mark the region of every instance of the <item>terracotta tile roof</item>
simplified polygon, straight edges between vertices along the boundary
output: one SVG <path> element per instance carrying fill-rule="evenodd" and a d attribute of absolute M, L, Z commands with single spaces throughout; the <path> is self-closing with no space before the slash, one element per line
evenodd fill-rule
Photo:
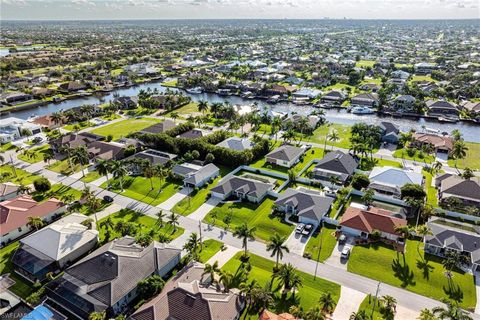
<path fill-rule="evenodd" d="M 260 320 L 297 320 L 298 318 L 288 313 L 276 314 L 266 309 L 260 314 L 259 319 Z"/>
<path fill-rule="evenodd" d="M 27 224 L 29 216 L 42 218 L 55 211 L 64 205 L 61 201 L 53 198 L 41 203 L 35 201 L 29 196 L 23 195 L 12 199 L 4 201 L 0 203 L 0 227 L 2 235 L 12 231 Z"/>
<path fill-rule="evenodd" d="M 423 133 L 415 133 L 414 135 L 414 139 L 419 142 L 433 145 L 436 148 L 445 148 L 449 150 L 453 150 L 453 142 L 451 138 L 447 137 L 445 137 L 433 134 Z"/>
<path fill-rule="evenodd" d="M 398 234 L 395 230 L 396 227 L 406 226 L 408 222 L 404 219 L 393 217 L 394 213 L 387 210 L 374 207 L 370 207 L 368 210 L 364 210 L 354 207 L 348 207 L 341 219 L 340 225 L 365 232 L 370 234 L 373 230 L 377 230 L 391 234 Z"/>

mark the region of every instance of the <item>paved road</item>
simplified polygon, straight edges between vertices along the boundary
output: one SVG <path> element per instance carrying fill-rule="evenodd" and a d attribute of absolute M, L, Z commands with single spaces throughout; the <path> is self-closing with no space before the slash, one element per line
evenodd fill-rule
<path fill-rule="evenodd" d="M 345 271 L 344 269 L 326 264 L 316 263 L 315 261 L 306 259 L 294 253 L 289 253 L 284 255 L 283 263 L 290 263 L 299 270 L 339 284 L 344 287 L 352 289 L 367 294 L 375 294 L 378 285 L 378 281 Z M 417 312 L 425 308 L 432 308 L 443 304 L 439 301 L 407 291 L 403 289 L 385 284 L 381 284 L 380 287 L 379 295 L 391 295 L 397 299 L 398 304 L 407 309 Z M 202 237 L 219 240 L 228 245 L 238 248 L 242 248 L 242 241 L 231 234 L 219 228 L 206 225 L 188 217 L 180 216 L 179 219 L 180 226 L 188 232 L 199 232 L 201 227 Z M 41 162 L 32 165 L 16 159 L 14 152 L 12 151 L 15 165 L 29 172 L 40 174 L 44 176 L 53 182 L 58 183 L 62 183 L 76 189 L 81 190 L 84 188 L 84 183 L 71 177 L 67 177 L 43 168 L 45 164 Z M 97 197 L 102 197 L 105 195 L 110 195 L 116 204 L 123 208 L 130 208 L 154 217 L 159 209 L 155 207 L 100 188 L 91 183 L 86 183 L 90 188 L 97 193 Z M 266 250 L 266 245 L 258 241 L 249 241 L 248 248 L 250 252 L 268 259 L 274 260 Z M 473 317 L 480 320 L 480 315 L 472 314 Z"/>

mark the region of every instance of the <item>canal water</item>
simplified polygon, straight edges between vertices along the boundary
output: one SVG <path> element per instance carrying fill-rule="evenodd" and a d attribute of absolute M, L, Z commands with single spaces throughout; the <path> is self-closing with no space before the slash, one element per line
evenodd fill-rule
<path fill-rule="evenodd" d="M 420 131 L 424 127 L 437 130 L 441 132 L 450 132 L 456 128 L 461 131 L 466 141 L 476 142 L 480 142 L 480 126 L 473 124 L 463 122 L 453 123 L 440 123 L 434 120 L 426 119 L 421 118 L 417 120 L 413 119 L 386 117 L 380 117 L 376 115 L 356 115 L 348 113 L 344 110 L 330 109 L 324 109 L 326 119 L 330 122 L 339 124 L 352 125 L 358 122 L 365 122 L 371 124 L 378 124 L 382 121 L 389 121 L 395 123 L 403 131 L 407 131 L 413 129 Z M 108 102 L 114 99 L 114 92 L 120 96 L 133 96 L 137 95 L 141 89 L 145 90 L 150 87 L 152 90 L 157 88 L 159 92 L 164 92 L 168 89 L 162 86 L 160 82 L 148 83 L 128 88 L 120 88 L 105 95 L 99 96 L 94 95 L 86 97 L 64 101 L 60 103 L 52 103 L 42 106 L 30 109 L 17 111 L 9 114 L 11 116 L 23 119 L 27 119 L 31 116 L 36 116 L 49 114 L 56 111 L 65 110 L 85 104 L 95 104 Z M 273 105 L 267 104 L 265 100 L 246 99 L 236 96 L 220 96 L 212 93 L 190 94 L 183 92 L 187 95 L 191 97 L 193 101 L 205 100 L 210 103 L 228 101 L 232 104 L 250 104 L 257 102 L 260 108 L 271 108 L 273 111 L 289 113 L 294 111 L 300 114 L 307 114 L 312 110 L 312 106 L 300 106 L 290 103 L 280 103 Z M 171 88 L 168 90 L 177 91 L 179 89 Z"/>

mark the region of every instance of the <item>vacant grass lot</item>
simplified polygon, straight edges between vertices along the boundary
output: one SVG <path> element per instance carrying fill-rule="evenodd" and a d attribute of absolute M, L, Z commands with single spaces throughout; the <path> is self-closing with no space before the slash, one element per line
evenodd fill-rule
<path fill-rule="evenodd" d="M 11 182 L 15 184 L 20 184 L 27 185 L 32 184 L 34 180 L 36 180 L 39 176 L 30 173 L 22 169 L 16 168 L 10 165 L 5 164 L 5 165 L 0 166 L 0 176 L 5 178 L 0 178 L 0 182 Z"/>
<path fill-rule="evenodd" d="M 373 67 L 375 63 L 375 61 L 369 60 L 360 60 L 356 62 L 355 66 L 359 68 Z"/>
<path fill-rule="evenodd" d="M 266 198 L 261 204 L 255 204 L 247 202 L 231 203 L 233 202 L 222 203 L 209 212 L 205 218 L 205 222 L 217 225 L 221 227 L 226 227 L 225 218 L 229 216 L 232 218 L 229 226 L 232 230 L 237 226 L 247 223 L 249 227 L 256 227 L 255 236 L 261 240 L 266 241 L 275 233 L 278 233 L 283 236 L 287 236 L 293 231 L 294 226 L 283 222 L 280 218 L 272 216 L 272 207 L 274 203 L 274 200 L 270 198 Z"/>
<path fill-rule="evenodd" d="M 219 241 L 213 239 L 209 239 L 204 241 L 203 240 L 202 249 L 199 253 L 199 261 L 203 263 L 205 263 L 218 252 L 220 251 L 223 245 L 223 243 Z"/>
<path fill-rule="evenodd" d="M 112 135 L 113 140 L 117 140 L 128 135 L 128 134 L 139 131 L 152 125 L 161 122 L 160 119 L 144 117 L 145 118 L 139 118 L 129 119 L 117 122 L 95 129 L 90 132 L 101 135 L 105 136 Z"/>
<path fill-rule="evenodd" d="M 468 149 L 466 157 L 463 159 L 458 159 L 460 160 L 456 161 L 453 159 L 448 160 L 448 165 L 451 167 L 455 167 L 455 164 L 457 164 L 457 167 L 463 169 L 467 167 L 474 170 L 480 170 L 480 143 L 466 142 L 465 141 L 465 145 L 466 145 Z"/>
<path fill-rule="evenodd" d="M 347 149 L 350 148 L 350 136 L 351 138 L 350 126 L 339 124 L 335 124 L 331 123 L 331 124 L 321 126 L 314 131 L 312 136 L 305 139 L 307 141 L 324 145 L 326 136 L 327 135 L 335 130 L 338 134 L 339 140 L 335 141 L 331 141 L 327 138 L 326 144 L 332 146 L 332 145 L 338 147 Z"/>
<path fill-rule="evenodd" d="M 34 290 L 32 284 L 28 282 L 21 277 L 16 274 L 13 270 L 13 263 L 10 261 L 15 251 L 18 247 L 19 243 L 20 242 L 16 241 L 1 249 L 0 250 L 0 273 L 1 275 L 9 273 L 9 277 L 15 281 L 15 284 L 8 289 L 15 294 L 24 299 L 28 297 Z"/>
<path fill-rule="evenodd" d="M 319 278 L 314 280 L 312 275 L 297 271 L 298 274 L 302 280 L 303 285 L 298 290 L 295 298 L 299 300 L 299 304 L 305 311 L 318 304 L 319 295 L 324 292 L 330 292 L 337 303 L 340 296 L 340 286 L 332 282 Z M 252 269 L 249 273 L 249 281 L 255 279 L 261 287 L 270 282 L 273 274 L 272 270 L 276 262 L 251 254 L 249 260 Z M 281 300 L 279 292 L 281 289 L 276 279 L 272 284 L 273 291 L 276 291 L 275 300 L 271 310 L 277 313 L 288 312 L 289 307 L 295 302 L 289 294 L 285 300 Z M 239 252 L 221 268 L 235 275 L 238 274 L 238 270 L 241 264 L 240 258 L 243 253 Z M 248 315 L 253 319 L 258 319 L 258 314 L 256 315 Z"/>
<path fill-rule="evenodd" d="M 137 224 L 139 228 L 136 233 L 149 233 L 153 228 L 155 231 L 154 240 L 158 240 L 160 236 L 165 236 L 173 240 L 184 233 L 184 229 L 177 226 L 177 229 L 174 233 L 174 229 L 172 225 L 168 224 L 168 219 L 164 217 L 164 224 L 161 228 L 156 219 L 130 209 L 124 209 L 112 214 L 108 217 L 102 219 L 98 221 L 100 242 L 103 243 L 113 240 L 114 238 L 118 238 L 122 236 L 115 226 L 120 220 L 124 223 L 128 222 Z M 112 225 L 109 228 L 107 233 L 107 225 L 105 222 L 108 218 Z M 131 236 L 135 236 L 135 234 L 131 234 Z"/>
<path fill-rule="evenodd" d="M 124 191 L 121 192 L 119 180 L 113 179 L 109 180 L 111 185 L 110 190 L 136 200 L 144 202 L 149 204 L 155 206 L 163 202 L 179 191 L 182 187 L 181 183 L 176 180 L 172 180 L 168 178 L 161 181 L 156 177 L 152 178 L 153 188 L 152 190 L 151 187 L 150 179 L 140 176 L 134 177 L 128 176 L 123 179 L 123 185 Z M 108 182 L 104 182 L 101 187 L 107 190 Z"/>
<path fill-rule="evenodd" d="M 44 157 L 43 156 L 44 154 L 49 152 L 51 146 L 47 144 L 42 146 L 30 149 L 25 153 L 22 152 L 17 155 L 17 158 L 26 162 L 31 163 L 37 163 L 35 162 L 43 161 Z"/>
<path fill-rule="evenodd" d="M 78 164 L 73 164 L 72 162 L 72 166 L 70 166 L 70 162 L 66 157 L 65 159 L 57 161 L 47 166 L 46 168 L 52 171 L 60 173 L 66 175 L 70 175 L 74 173 L 78 172 L 81 170 L 81 166 Z M 72 167 L 73 165 L 73 169 L 72 171 Z M 85 166 L 86 170 L 87 166 Z"/>
<path fill-rule="evenodd" d="M 445 275 L 445 271 L 439 258 L 431 255 L 425 254 L 420 246 L 420 254 L 417 249 L 421 242 L 412 240 L 408 240 L 406 244 L 406 251 L 404 256 L 385 245 L 381 244 L 376 244 L 368 246 L 355 246 L 350 257 L 348 265 L 348 271 L 362 275 L 394 286 L 401 287 L 416 293 L 421 294 L 439 300 L 449 297 L 458 301 L 463 308 L 470 309 L 475 308 L 476 302 L 476 293 L 473 276 L 459 271 L 453 271 L 453 280 L 449 283 Z"/>
<path fill-rule="evenodd" d="M 83 122 L 74 123 L 66 125 L 62 128 L 69 131 L 80 130 L 90 127 L 94 124 L 88 121 L 81 121 Z"/>
<path fill-rule="evenodd" d="M 321 241 L 320 238 L 320 232 L 314 233 L 308 242 L 305 248 L 304 252 L 310 254 L 312 259 L 321 262 L 323 262 L 330 257 L 332 253 L 337 241 L 335 235 L 336 226 L 325 224 L 321 233 Z M 318 255 L 320 250 L 320 256 Z"/>

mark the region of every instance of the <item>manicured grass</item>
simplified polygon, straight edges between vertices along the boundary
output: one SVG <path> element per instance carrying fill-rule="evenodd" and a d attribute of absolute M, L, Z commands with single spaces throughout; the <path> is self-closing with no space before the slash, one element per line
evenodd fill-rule
<path fill-rule="evenodd" d="M 81 196 L 81 191 L 72 188 L 68 186 L 66 186 L 60 183 L 52 185 L 50 190 L 44 193 L 34 192 L 32 194 L 33 199 L 37 201 L 43 201 L 47 200 L 52 197 L 54 197 L 60 200 L 64 197 L 69 194 L 73 195 L 73 201 L 79 200 Z"/>
<path fill-rule="evenodd" d="M 337 303 L 340 296 L 340 286 L 334 283 L 317 277 L 315 281 L 312 275 L 299 271 L 296 272 L 302 280 L 302 287 L 298 288 L 296 296 L 299 300 L 299 304 L 305 311 L 317 305 L 319 297 L 323 292 L 330 292 Z M 251 266 L 248 279 L 250 281 L 254 279 L 258 282 L 260 286 L 264 286 L 271 281 L 275 262 L 252 254 L 250 254 L 249 262 Z M 288 309 L 294 302 L 290 294 L 283 301 L 280 297 L 279 291 L 281 290 L 277 280 L 272 282 L 272 289 L 277 292 L 274 303 L 271 310 L 277 313 L 288 312 Z M 222 269 L 230 272 L 236 275 L 241 265 L 240 257 L 244 252 L 239 252 L 230 260 L 224 265 Z"/>
<path fill-rule="evenodd" d="M 356 62 L 355 66 L 359 68 L 373 67 L 375 63 L 375 61 L 369 60 L 360 60 Z"/>
<path fill-rule="evenodd" d="M 75 129 L 80 130 L 90 127 L 94 124 L 88 121 L 83 121 L 81 122 L 69 124 L 64 126 L 63 129 L 70 131 L 74 131 Z"/>
<path fill-rule="evenodd" d="M 439 300 L 449 297 L 458 300 L 463 308 L 470 309 L 475 308 L 476 302 L 476 293 L 473 275 L 457 271 L 453 271 L 453 277 L 450 283 L 446 277 L 440 258 L 424 253 L 422 249 L 422 242 L 411 240 L 407 240 L 405 255 L 398 253 L 388 246 L 383 244 L 375 244 L 367 246 L 355 246 L 349 259 L 348 267 L 348 271 L 369 277 L 394 286 L 401 287 L 419 294 L 424 295 Z M 420 251 L 416 250 L 420 244 Z"/>
<path fill-rule="evenodd" d="M 308 163 L 314 159 L 319 159 L 323 158 L 324 151 L 320 148 L 311 148 L 305 152 L 299 163 L 296 164 L 293 168 L 294 172 L 299 173 Z"/>
<path fill-rule="evenodd" d="M 162 86 L 167 87 L 175 87 L 177 84 L 177 79 L 172 79 L 174 80 L 163 82 L 162 81 Z"/>
<path fill-rule="evenodd" d="M 432 180 L 433 178 L 431 174 L 425 170 L 422 170 L 422 174 L 424 175 L 425 179 L 425 186 L 427 193 L 427 203 L 432 206 L 434 207 L 438 207 L 438 203 L 437 190 L 433 185 L 432 187 Z"/>
<path fill-rule="evenodd" d="M 141 118 L 129 119 L 117 122 L 95 129 L 90 132 L 101 135 L 105 136 L 112 135 L 113 140 L 117 140 L 128 135 L 128 134 L 139 131 L 152 125 L 161 122 L 162 120 L 154 118 L 143 117 L 145 118 Z"/>
<path fill-rule="evenodd" d="M 5 174 L 5 179 L 2 179 L 1 182 L 10 182 L 16 184 L 20 184 L 27 185 L 32 184 L 34 180 L 35 180 L 40 176 L 34 175 L 24 170 L 17 168 L 15 168 L 10 165 L 5 164 L 5 165 L 0 166 L 0 176 L 4 176 Z"/>
<path fill-rule="evenodd" d="M 114 238 L 118 238 L 122 236 L 121 233 L 116 230 L 115 225 L 119 222 L 127 223 L 128 222 L 136 224 L 138 228 L 136 234 L 128 234 L 133 237 L 137 234 L 142 234 L 149 233 L 153 228 L 155 231 L 154 240 L 158 240 L 160 236 L 166 236 L 172 240 L 178 237 L 184 233 L 184 229 L 177 226 L 177 230 L 174 232 L 173 226 L 168 223 L 168 217 L 163 218 L 164 222 L 163 227 L 160 227 L 156 219 L 133 210 L 129 209 L 123 209 L 110 215 L 109 216 L 98 221 L 100 242 L 103 243 L 113 240 Z M 108 219 L 112 222 L 113 228 L 109 227 L 107 233 L 107 227 L 104 222 Z"/>
<path fill-rule="evenodd" d="M 106 115 L 101 117 L 101 119 L 110 121 L 113 120 L 121 118 L 121 116 L 117 114 L 113 113 L 110 115 Z"/>
<path fill-rule="evenodd" d="M 380 312 L 380 305 L 381 307 L 379 300 L 375 300 L 375 296 L 367 295 L 360 305 L 358 311 L 364 310 L 368 316 L 371 316 L 373 311 L 373 318 L 370 320 L 382 320 L 384 319 L 381 313 Z M 374 305 L 375 302 L 375 310 L 373 310 Z"/>
<path fill-rule="evenodd" d="M 458 159 L 460 160 L 456 161 L 453 159 L 449 159 L 447 164 L 451 167 L 455 167 L 455 163 L 457 163 L 457 167 L 463 169 L 467 167 L 474 170 L 480 170 L 480 143 L 469 142 L 465 142 L 465 144 L 468 149 L 466 157 L 463 159 Z"/>
<path fill-rule="evenodd" d="M 41 161 L 43 161 L 44 157 L 43 156 L 44 154 L 49 152 L 51 146 L 47 144 L 42 146 L 30 149 L 25 154 L 22 152 L 17 155 L 17 158 L 26 162 L 31 163 L 35 163 Z"/>
<path fill-rule="evenodd" d="M 403 166 L 400 162 L 391 160 L 375 158 L 374 159 L 373 163 L 370 158 L 362 158 L 360 159 L 359 168 L 361 170 L 368 171 L 372 170 L 375 166 L 383 167 L 387 166 L 390 167 L 399 168 L 403 168 Z"/>
<path fill-rule="evenodd" d="M 176 112 L 176 113 L 184 118 L 188 117 L 189 115 L 193 113 L 197 113 L 201 114 L 201 113 L 198 109 L 198 103 L 194 102 L 191 102 L 181 107 L 171 111 L 167 113 L 166 114 L 167 118 L 172 112 Z M 209 111 L 207 110 L 203 113 L 208 114 Z"/>
<path fill-rule="evenodd" d="M 428 75 L 422 76 L 424 75 L 413 75 L 409 80 L 409 82 L 429 81 L 430 82 L 438 82 L 430 76 Z"/>
<path fill-rule="evenodd" d="M 266 162 L 265 158 L 262 158 L 249 165 L 250 167 L 262 169 L 270 171 L 278 172 L 280 173 L 287 174 L 288 170 L 290 170 L 289 168 L 270 163 L 266 163 Z"/>
<path fill-rule="evenodd" d="M 311 255 L 311 259 L 323 262 L 330 257 L 336 244 L 337 240 L 335 234 L 336 227 L 329 224 L 325 224 L 321 233 L 321 241 L 320 238 L 320 232 L 314 233 L 306 245 L 304 253 L 307 253 Z M 320 257 L 318 255 L 320 249 Z"/>
<path fill-rule="evenodd" d="M 316 129 L 311 137 L 308 137 L 304 140 L 324 145 L 326 136 L 327 135 L 335 130 L 338 134 L 339 140 L 334 142 L 327 139 L 327 145 L 332 145 L 338 147 L 347 149 L 350 148 L 350 140 L 351 134 L 350 129 L 351 127 L 346 125 L 336 124 L 332 123 L 328 125 L 323 125 Z"/>
<path fill-rule="evenodd" d="M 0 145 L 0 152 L 5 152 L 9 150 L 15 149 L 16 147 L 10 142 Z"/>
<path fill-rule="evenodd" d="M 412 160 L 418 162 L 423 162 L 430 163 L 434 162 L 435 158 L 434 156 L 419 152 L 420 151 L 416 150 L 414 155 L 413 156 L 409 156 L 406 150 L 407 149 L 398 149 L 393 153 L 393 157 L 401 159 Z"/>
<path fill-rule="evenodd" d="M 161 182 L 159 178 L 156 177 L 152 178 L 152 181 L 154 189 L 151 189 L 150 179 L 140 176 L 134 177 L 128 176 L 124 178 L 123 183 L 124 191 L 121 192 L 119 181 L 112 179 L 110 180 L 111 186 L 111 191 L 119 193 L 123 195 L 149 204 L 155 206 L 165 201 L 181 189 L 182 185 L 177 180 L 165 179 Z M 104 182 L 101 186 L 102 188 L 106 189 L 108 185 L 108 182 Z"/>
<path fill-rule="evenodd" d="M 255 204 L 247 202 L 234 203 L 230 202 L 220 204 L 207 214 L 204 221 L 223 227 L 227 227 L 224 221 L 227 216 L 231 215 L 230 229 L 233 229 L 237 226 L 247 223 L 249 227 L 256 227 L 255 236 L 261 240 L 266 241 L 275 233 L 278 233 L 283 236 L 288 236 L 293 230 L 294 226 L 284 222 L 279 218 L 272 215 L 272 207 L 274 203 L 274 200 L 270 198 L 266 198 L 261 204 Z"/>
<path fill-rule="evenodd" d="M 55 162 L 50 165 L 46 166 L 46 168 L 52 171 L 60 173 L 66 175 L 70 175 L 74 173 L 78 172 L 81 170 L 81 166 L 78 164 L 73 164 L 73 172 L 69 161 L 66 157 L 65 159 L 61 160 Z M 85 168 L 86 170 L 86 165 Z"/>
<path fill-rule="evenodd" d="M 219 241 L 213 239 L 210 239 L 203 241 L 203 245 L 202 243 L 203 248 L 202 249 L 199 253 L 199 261 L 203 263 L 205 263 L 218 252 L 220 251 L 223 245 L 223 243 Z"/>
<path fill-rule="evenodd" d="M 85 177 L 82 177 L 80 180 L 88 183 L 96 180 L 102 177 L 97 171 L 92 171 L 85 174 Z"/>
<path fill-rule="evenodd" d="M 13 292 L 13 293 L 24 299 L 28 297 L 34 290 L 33 285 L 25 280 L 14 272 L 13 267 L 14 267 L 11 259 L 15 251 L 18 247 L 19 243 L 20 242 L 16 241 L 1 249 L 0 250 L 0 275 L 8 273 L 10 278 L 15 281 L 15 284 L 8 289 Z"/>

